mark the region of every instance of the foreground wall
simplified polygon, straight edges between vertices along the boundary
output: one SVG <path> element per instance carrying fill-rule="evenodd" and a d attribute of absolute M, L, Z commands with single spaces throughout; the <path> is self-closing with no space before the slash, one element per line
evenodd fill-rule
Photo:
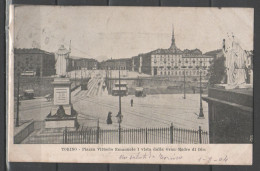
<path fill-rule="evenodd" d="M 252 89 L 240 89 L 228 90 L 217 88 L 209 88 L 208 97 L 204 97 L 203 99 L 208 102 L 209 129 L 209 133 L 210 143 L 251 143 L 253 136 L 253 93 Z"/>

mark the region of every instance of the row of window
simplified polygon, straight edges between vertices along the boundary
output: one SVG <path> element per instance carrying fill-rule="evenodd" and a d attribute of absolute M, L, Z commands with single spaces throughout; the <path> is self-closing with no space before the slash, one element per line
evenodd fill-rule
<path fill-rule="evenodd" d="M 167 65 L 168 66 L 164 65 L 166 66 L 152 66 L 152 68 L 158 68 L 160 70 L 165 70 L 167 69 L 171 70 L 186 69 L 206 69 L 210 68 L 210 66 L 202 65 L 203 66 L 196 65 L 198 66 L 191 66 L 181 65 L 183 66 L 177 65 L 173 66 Z"/>
<path fill-rule="evenodd" d="M 120 68 L 118 67 L 106 67 L 108 68 L 104 68 L 102 69 L 114 70 L 118 70 Z M 125 66 L 121 66 L 120 69 L 121 70 L 126 70 L 126 67 Z"/>
<path fill-rule="evenodd" d="M 160 72 L 155 71 L 153 72 L 156 72 L 152 74 L 154 75 L 167 75 L 180 76 L 184 76 L 184 74 L 187 76 L 198 76 L 200 75 L 200 71 L 196 70 L 191 71 L 191 70 L 189 71 L 158 71 Z M 203 70 L 205 71 L 202 71 L 201 75 L 204 76 L 206 76 L 207 72 L 208 71 Z M 157 72 L 157 74 L 155 73 Z"/>
<path fill-rule="evenodd" d="M 154 66 L 164 66 L 162 67 L 170 66 L 172 67 L 176 66 L 180 67 L 184 66 L 188 67 L 192 66 L 190 67 L 203 66 L 208 66 L 212 65 L 210 63 L 206 63 L 202 62 L 203 63 L 155 63 L 151 65 Z"/>
<path fill-rule="evenodd" d="M 195 58 L 197 59 L 173 59 L 169 60 L 163 59 L 154 59 L 153 58 L 152 63 L 169 63 L 167 62 L 174 63 L 211 63 L 212 61 L 212 59 L 206 58 L 207 59 L 203 59 L 199 58 L 201 59 Z"/>
<path fill-rule="evenodd" d="M 17 61 L 16 63 L 15 61 L 16 67 L 21 67 L 19 66 L 24 67 L 29 67 L 27 66 L 31 67 L 40 66 L 40 61 L 34 62 L 26 60 L 25 62 Z M 43 67 L 49 67 L 47 68 L 52 67 L 54 66 L 54 61 L 52 60 L 46 60 L 45 62 L 44 60 Z"/>
<path fill-rule="evenodd" d="M 210 61 L 214 58 L 202 57 L 196 57 L 192 58 L 190 57 L 184 58 L 180 55 L 174 56 L 169 56 L 165 55 L 167 56 L 162 55 L 162 56 L 157 55 L 155 56 L 153 55 L 151 59 L 154 60 L 162 61 L 167 60 L 165 61 L 169 60 L 168 61 L 176 60 L 174 61 L 179 60 L 194 61 L 199 61 L 197 60 L 204 61 Z"/>

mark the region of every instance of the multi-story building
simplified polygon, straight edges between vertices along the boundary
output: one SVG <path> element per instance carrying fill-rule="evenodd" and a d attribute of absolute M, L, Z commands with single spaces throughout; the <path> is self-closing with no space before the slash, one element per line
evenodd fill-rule
<path fill-rule="evenodd" d="M 100 65 L 100 69 L 107 70 L 118 70 L 120 66 L 120 70 L 131 70 L 131 63 L 132 63 L 130 58 L 124 58 L 122 59 L 112 59 L 105 61 L 101 62 Z"/>
<path fill-rule="evenodd" d="M 132 71 L 136 71 L 140 73 L 143 73 L 155 76 L 159 75 L 160 76 L 183 76 L 184 74 L 187 76 L 200 76 L 200 69 L 202 72 L 202 76 L 207 76 L 207 71 L 213 59 L 213 56 L 205 55 L 198 49 L 190 50 L 186 49 L 182 51 L 175 45 L 174 30 L 172 36 L 172 40 L 170 48 L 166 49 L 159 49 L 143 54 L 139 54 L 138 56 L 132 57 Z"/>
<path fill-rule="evenodd" d="M 55 67 L 55 53 L 51 53 L 35 48 L 31 49 L 14 49 L 14 74 L 21 73 L 31 72 L 35 73 L 34 75 L 42 77 L 43 76 L 49 76 L 54 75 L 56 74 Z"/>
<path fill-rule="evenodd" d="M 72 57 L 72 68 L 76 69 L 74 70 L 79 70 L 84 68 L 89 70 L 93 70 L 98 69 L 99 64 L 97 60 L 96 59 L 82 58 Z"/>

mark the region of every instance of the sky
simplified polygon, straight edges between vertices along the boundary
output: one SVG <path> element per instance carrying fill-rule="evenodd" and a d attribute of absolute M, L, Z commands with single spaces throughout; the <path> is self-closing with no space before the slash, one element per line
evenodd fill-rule
<path fill-rule="evenodd" d="M 68 49 L 71 41 L 71 56 L 99 59 L 100 60 L 122 58 L 127 58 L 151 51 L 160 48 L 169 48 L 171 44 L 172 29 L 174 28 L 176 46 L 182 50 L 199 48 L 203 53 L 213 50 L 220 49 L 222 45 L 222 40 L 226 37 L 227 33 L 233 33 L 239 41 L 244 50 L 253 50 L 253 9 L 247 8 L 209 8 L 153 7 L 87 7 L 41 6 L 21 6 L 15 7 L 14 24 L 14 48 L 32 48 L 36 47 L 49 52 L 56 52 L 62 44 Z"/>

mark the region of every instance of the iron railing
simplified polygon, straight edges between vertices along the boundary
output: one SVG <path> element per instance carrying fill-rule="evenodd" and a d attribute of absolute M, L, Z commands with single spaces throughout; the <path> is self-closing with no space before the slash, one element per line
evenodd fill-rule
<path fill-rule="evenodd" d="M 90 128 L 85 130 L 75 131 L 70 131 L 66 129 L 63 133 L 63 143 L 66 144 L 208 144 L 209 142 L 208 132 L 201 129 L 201 127 L 197 130 L 186 129 L 180 128 L 176 128 L 171 125 L 170 127 L 154 128 L 131 128 L 111 129 L 100 129 L 99 127 L 95 128 Z"/>

